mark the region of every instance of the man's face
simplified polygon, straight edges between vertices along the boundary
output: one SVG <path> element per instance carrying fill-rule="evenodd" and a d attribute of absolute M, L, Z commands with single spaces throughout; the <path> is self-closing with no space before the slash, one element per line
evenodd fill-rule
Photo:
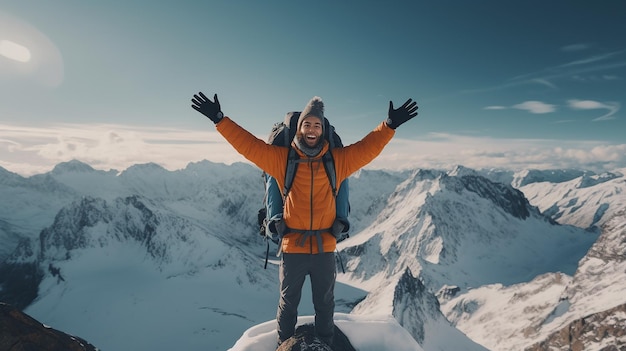
<path fill-rule="evenodd" d="M 300 132 L 303 136 L 305 143 L 310 147 L 315 147 L 322 137 L 323 129 L 321 120 L 317 117 L 313 116 L 307 116 L 303 121 L 300 128 Z"/>

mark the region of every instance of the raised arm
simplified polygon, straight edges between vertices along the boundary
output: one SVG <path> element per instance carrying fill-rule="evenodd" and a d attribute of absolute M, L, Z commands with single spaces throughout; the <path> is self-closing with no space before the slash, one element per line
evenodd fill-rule
<path fill-rule="evenodd" d="M 361 140 L 344 148 L 334 151 L 338 154 L 345 154 L 339 158 L 344 161 L 336 167 L 340 173 L 340 177 L 344 176 L 347 177 L 369 163 L 377 157 L 392 138 L 394 134 L 394 130 L 401 125 L 416 116 L 418 107 L 416 102 L 409 98 L 401 107 L 394 109 L 392 100 L 389 103 L 389 110 L 387 119 Z"/>
<path fill-rule="evenodd" d="M 217 95 L 215 93 L 213 101 L 209 99 L 201 92 L 193 96 L 192 103 L 192 108 L 201 113 L 214 122 L 219 133 L 242 155 L 247 159 L 269 174 L 278 179 L 283 179 L 288 151 L 287 148 L 270 145 L 255 136 L 223 114 Z"/>

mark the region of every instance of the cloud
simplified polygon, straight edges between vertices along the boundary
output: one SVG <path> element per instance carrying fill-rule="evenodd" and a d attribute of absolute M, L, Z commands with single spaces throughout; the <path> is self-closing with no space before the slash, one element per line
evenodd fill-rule
<path fill-rule="evenodd" d="M 583 59 L 577 60 L 562 65 L 559 67 L 567 67 L 585 65 L 602 61 L 604 61 L 622 54 L 624 52 L 622 51 L 616 51 L 618 52 L 613 52 L 602 54 L 591 56 Z"/>
<path fill-rule="evenodd" d="M 568 52 L 573 52 L 586 50 L 590 48 L 590 45 L 585 43 L 576 43 L 578 44 L 573 44 L 562 47 L 561 46 L 561 51 Z"/>
<path fill-rule="evenodd" d="M 532 82 L 546 86 L 552 89 L 557 89 L 556 85 L 546 79 L 542 78 L 537 78 L 533 79 L 530 79 L 529 82 Z"/>
<path fill-rule="evenodd" d="M 92 124 L 45 125 L 35 128 L 11 125 L 0 125 L 0 166 L 10 171 L 26 176 L 48 172 L 58 163 L 76 159 L 87 163 L 97 169 L 122 171 L 135 164 L 156 163 L 170 170 L 182 169 L 190 163 L 205 160 L 221 163 L 248 162 L 240 155 L 215 131 L 201 131 L 165 128 L 140 128 L 135 126 Z M 597 171 L 613 170 L 626 167 L 626 144 L 615 145 L 600 141 L 525 139 L 502 139 L 465 136 L 441 133 L 433 133 L 423 140 L 411 140 L 394 138 L 379 156 L 365 168 L 394 170 L 419 168 L 448 169 L 460 164 L 475 169 L 487 168 L 524 169 L 582 168 Z"/>
<path fill-rule="evenodd" d="M 596 82 L 617 81 L 622 80 L 621 76 L 615 75 L 599 75 L 591 74 L 589 75 L 574 75 L 570 77 L 571 80 L 579 82 Z"/>
<path fill-rule="evenodd" d="M 554 112 L 556 109 L 555 105 L 548 104 L 540 101 L 525 101 L 525 102 L 511 106 L 513 108 L 527 111 L 534 114 L 542 114 Z"/>
<path fill-rule="evenodd" d="M 611 120 L 616 118 L 614 115 L 620 110 L 621 106 L 620 102 L 601 102 L 590 100 L 582 100 L 572 99 L 567 101 L 569 108 L 576 110 L 584 110 L 605 109 L 609 111 L 605 114 L 592 120 L 595 121 L 600 121 Z"/>
<path fill-rule="evenodd" d="M 599 102 L 590 100 L 577 100 L 573 99 L 575 100 L 568 100 L 568 103 L 571 108 L 576 109 L 595 109 L 603 108 L 607 107 L 603 104 Z"/>
<path fill-rule="evenodd" d="M 606 74 L 601 76 L 601 79 L 609 81 L 621 80 L 621 78 L 619 76 L 615 75 L 610 75 Z"/>
<path fill-rule="evenodd" d="M 483 109 L 488 110 L 503 110 L 511 108 L 523 110 L 527 111 L 534 114 L 542 114 L 554 112 L 556 109 L 556 105 L 549 104 L 539 101 L 527 101 L 508 107 L 509 106 L 496 105 L 492 105 L 484 107 Z"/>
<path fill-rule="evenodd" d="M 223 163 L 245 161 L 217 132 L 128 126 L 122 125 L 88 124 L 60 124 L 37 127 L 28 127 L 0 124 L 0 165 L 13 172 L 25 175 L 47 172 L 59 163 L 77 159 L 87 163 L 98 169 L 111 170 L 109 169 L 123 170 L 133 165 L 153 162 L 171 170 L 183 168 L 189 163 L 208 159 Z"/>
<path fill-rule="evenodd" d="M 531 84 L 541 84 L 554 89 L 558 88 L 555 82 L 565 80 L 590 81 L 613 80 L 621 80 L 620 76 L 613 73 L 618 70 L 621 71 L 626 64 L 624 57 L 626 50 L 619 50 L 617 51 L 594 55 L 555 66 L 549 66 L 539 70 L 515 76 L 501 84 L 498 85 L 461 91 L 461 93 L 470 94 L 483 93 L 514 88 L 524 85 Z M 585 44 L 577 44 L 563 48 L 569 48 L 569 51 L 574 51 L 573 49 L 583 50 Z M 595 73 L 604 71 L 608 73 Z"/>
<path fill-rule="evenodd" d="M 620 110 L 621 106 L 620 102 L 600 102 L 592 100 L 583 100 L 571 99 L 567 101 L 567 105 L 570 109 L 577 110 L 587 110 L 604 109 L 608 111 L 607 113 L 599 117 L 593 119 L 592 121 L 601 121 L 612 120 L 616 118 L 614 115 Z M 510 107 L 513 108 L 527 111 L 534 114 L 541 114 L 550 113 L 556 111 L 556 105 L 549 104 L 539 101 L 526 101 L 512 106 Z M 486 110 L 503 110 L 509 107 L 498 105 L 492 105 L 482 108 Z M 574 120 L 569 119 L 567 120 L 556 121 L 560 123 L 570 122 Z"/>
<path fill-rule="evenodd" d="M 403 140 L 394 138 L 379 157 L 370 164 L 367 168 L 394 169 L 429 168 L 438 169 L 450 169 L 456 165 L 461 165 L 476 169 L 500 168 L 513 170 L 532 169 L 554 169 L 571 168 L 586 169 L 598 172 L 611 171 L 622 168 L 626 165 L 626 144 L 607 144 L 601 141 L 595 141 L 535 139 L 512 139 L 480 138 L 438 133 L 430 135 L 429 139 L 424 141 Z"/>

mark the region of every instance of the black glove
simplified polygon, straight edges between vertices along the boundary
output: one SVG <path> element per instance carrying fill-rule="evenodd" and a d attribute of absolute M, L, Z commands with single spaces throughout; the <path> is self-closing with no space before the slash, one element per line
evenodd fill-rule
<path fill-rule="evenodd" d="M 217 124 L 224 116 L 221 110 L 220 104 L 216 93 L 214 96 L 214 102 L 210 101 L 202 92 L 200 92 L 193 96 L 192 103 L 193 103 L 192 107 L 197 111 L 201 113 L 207 117 L 212 121 Z"/>
<path fill-rule="evenodd" d="M 390 128 L 395 129 L 402 124 L 416 116 L 418 107 L 416 102 L 409 98 L 402 106 L 394 110 L 392 101 L 389 102 L 389 107 L 388 118 L 386 121 L 386 123 Z"/>

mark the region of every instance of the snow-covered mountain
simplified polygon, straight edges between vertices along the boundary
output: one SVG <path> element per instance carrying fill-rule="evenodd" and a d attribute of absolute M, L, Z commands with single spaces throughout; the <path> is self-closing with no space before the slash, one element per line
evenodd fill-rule
<path fill-rule="evenodd" d="M 369 313 L 382 310 L 397 316 L 398 304 L 389 298 L 407 268 L 421 277 L 428 291 L 435 292 L 455 286 L 460 294 L 473 288 L 495 283 L 509 285 L 529 281 L 538 275 L 550 272 L 574 273 L 578 262 L 596 239 L 596 235 L 574 227 L 558 225 L 529 204 L 521 192 L 509 186 L 494 182 L 466 170 L 457 169 L 451 172 L 418 170 L 399 185 L 387 201 L 388 205 L 371 225 L 354 238 L 342 244 L 343 253 L 347 256 L 348 274 L 342 280 L 365 288 L 370 292 L 364 301 L 355 307 L 353 313 Z M 444 351 L 453 333 L 436 333 L 443 328 L 436 312 L 425 318 L 415 318 L 411 321 L 403 320 L 405 326 L 425 349 L 438 349 L 424 345 L 439 345 Z"/>
<path fill-rule="evenodd" d="M 137 165 L 126 170 L 103 172 L 77 161 L 57 165 L 50 173 L 25 178 L 0 168 L 0 195 L 3 200 L 0 205 L 0 239 L 3 243 L 0 270 L 0 298 L 23 304 L 26 312 L 52 327 L 80 336 L 103 349 L 228 349 L 241 337 L 237 351 L 249 350 L 255 335 L 271 335 L 277 299 L 277 268 L 273 263 L 264 271 L 265 243 L 256 232 L 256 215 L 264 193 L 259 170 L 246 164 L 223 165 L 203 161 L 172 173 L 155 164 Z M 347 330 L 365 321 L 391 317 L 425 350 L 516 350 L 550 340 L 561 329 L 591 314 L 603 313 L 624 303 L 608 291 L 623 289 L 624 268 L 614 263 L 612 274 L 601 277 L 602 284 L 588 286 L 599 279 L 591 273 L 603 266 L 592 253 L 616 247 L 625 237 L 619 207 L 625 208 L 623 171 L 600 176 L 586 172 L 557 172 L 559 183 L 534 174 L 532 178 L 512 173 L 476 171 L 460 167 L 452 171 L 422 170 L 395 172 L 362 170 L 351 178 L 352 236 L 339 246 L 347 274 L 338 274 L 337 313 L 351 313 L 341 322 Z M 549 197 L 560 186 L 572 188 L 561 197 L 576 196 L 578 214 L 594 212 L 597 219 L 589 225 L 563 225 L 567 205 Z M 300 315 L 313 315 L 309 289 L 305 286 Z M 604 194 L 608 205 L 598 212 L 598 202 L 587 198 Z M 540 211 L 556 206 L 564 213 L 547 211 L 554 219 Z M 586 230 L 604 225 L 604 230 Z M 589 298 L 597 303 L 590 309 Z"/>
<path fill-rule="evenodd" d="M 540 325 L 536 327 L 537 333 L 541 335 L 547 335 L 543 344 L 553 347 L 562 345 L 568 340 L 576 340 L 577 344 L 589 349 L 594 348 L 599 349 L 613 345 L 626 346 L 626 295 L 624 291 L 623 283 L 626 272 L 626 209 L 622 209 L 606 221 L 602 229 L 602 234 L 586 255 L 580 262 L 578 269 L 572 280 L 559 299 L 559 303 L 549 317 Z"/>
<path fill-rule="evenodd" d="M 483 171 L 485 176 L 504 183 L 508 183 L 521 190 L 529 200 L 531 204 L 537 207 L 545 214 L 563 224 L 567 224 L 596 231 L 609 219 L 626 206 L 624 194 L 626 190 L 626 169 L 618 169 L 614 171 L 597 174 L 591 171 L 575 170 L 528 170 L 517 172 L 495 171 Z"/>
<path fill-rule="evenodd" d="M 606 222 L 599 238 L 581 261 L 573 277 L 560 272 L 542 274 L 529 282 L 505 286 L 501 284 L 492 284 L 473 289 L 445 302 L 441 309 L 455 325 L 473 339 L 494 350 L 521 350 L 526 348 L 536 350 L 567 350 L 571 349 L 602 350 L 609 346 L 626 346 L 626 322 L 625 313 L 626 299 L 624 279 L 626 275 L 626 213 L 624 209 Z"/>

